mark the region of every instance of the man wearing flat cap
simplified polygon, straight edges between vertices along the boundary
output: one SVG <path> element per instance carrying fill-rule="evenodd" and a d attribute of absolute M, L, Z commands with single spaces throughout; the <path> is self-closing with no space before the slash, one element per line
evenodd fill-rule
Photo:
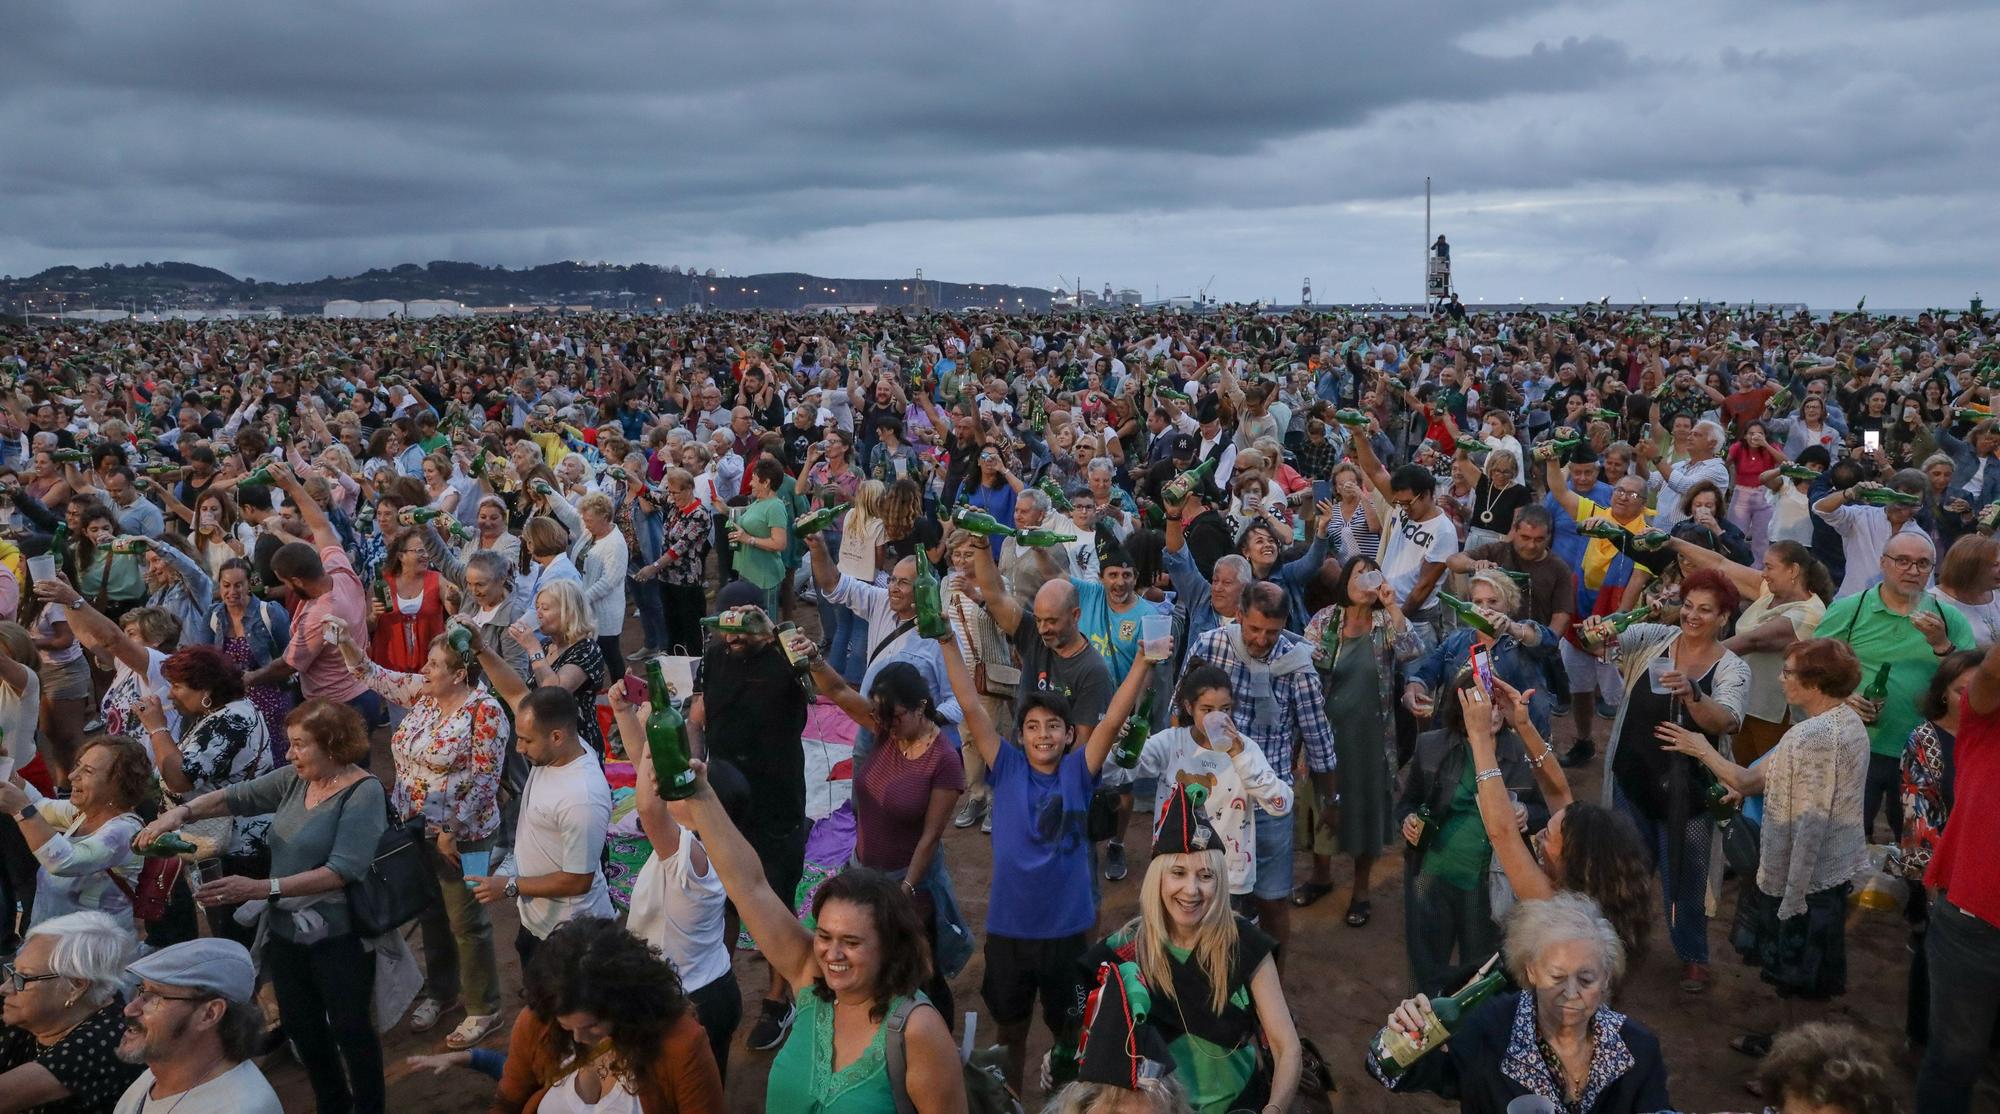
<path fill-rule="evenodd" d="M 127 1063 L 143 1063 L 146 1068 L 120 1098 L 114 1113 L 226 1111 L 230 1114 L 281 1114 L 280 1101 L 251 1058 L 257 1051 L 264 1032 L 264 1015 L 255 1003 L 256 971 L 247 948 L 231 940 L 206 937 L 162 948 L 126 968 L 137 987 L 124 1013 L 128 1030 L 116 1052 Z"/>

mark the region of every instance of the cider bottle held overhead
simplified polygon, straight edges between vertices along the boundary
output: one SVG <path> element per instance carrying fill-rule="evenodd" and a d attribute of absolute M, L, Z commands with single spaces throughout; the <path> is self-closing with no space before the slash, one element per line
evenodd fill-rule
<path fill-rule="evenodd" d="M 1067 514 L 1074 509 L 1071 501 L 1063 490 L 1061 485 L 1052 476 L 1045 476 L 1034 486 L 1048 498 L 1052 508 L 1061 513 Z"/>
<path fill-rule="evenodd" d="M 820 655 L 817 649 L 799 631 L 796 623 L 786 622 L 776 628 L 777 643 L 788 659 L 809 699 L 817 698 L 817 688 L 812 676 L 814 666 Z M 803 642 L 803 649 L 793 646 L 794 639 Z"/>
<path fill-rule="evenodd" d="M 1630 531 L 1608 519 L 1594 518 L 1579 524 L 1577 528 L 1578 532 L 1588 537 L 1606 540 L 1622 545 L 1631 541 L 1635 537 Z"/>
<path fill-rule="evenodd" d="M 691 753 L 689 748 L 685 721 L 675 706 L 659 660 L 655 658 L 648 661 L 648 683 L 652 708 L 646 723 L 646 734 L 656 787 L 662 798 L 668 800 L 686 799 L 696 793 L 697 781 L 690 764 Z"/>
<path fill-rule="evenodd" d="M 1472 604 L 1447 592 L 1439 591 L 1437 595 L 1442 605 L 1457 616 L 1462 624 L 1490 637 L 1497 638 L 1501 632 L 1479 609 Z"/>
<path fill-rule="evenodd" d="M 821 508 L 798 517 L 794 522 L 794 530 L 799 537 L 804 537 L 821 532 L 845 515 L 851 505 L 844 502 Z"/>
<path fill-rule="evenodd" d="M 1017 546 L 1028 548 L 1039 548 L 1062 545 L 1073 539 L 1045 528 L 1039 527 L 1017 532 L 1014 537 Z"/>
<path fill-rule="evenodd" d="M 1200 488 L 1215 470 L 1218 457 L 1209 457 L 1187 471 L 1180 473 L 1168 482 L 1162 492 L 1162 499 L 1166 505 L 1177 505 L 1183 502 Z"/>
<path fill-rule="evenodd" d="M 1865 488 L 1851 489 L 1849 495 L 1857 501 L 1872 506 L 1882 507 L 1897 506 L 1919 506 L 1922 502 L 1921 497 L 1885 487 L 1872 485 Z"/>
<path fill-rule="evenodd" d="M 920 544 L 916 548 L 917 575 L 913 590 L 913 600 L 916 611 L 916 629 L 921 638 L 940 639 L 950 630 L 943 612 L 939 579 L 928 557 L 926 547 Z"/>
<path fill-rule="evenodd" d="M 1000 523 L 987 512 L 969 504 L 962 504 L 953 511 L 951 518 L 952 523 L 974 534 L 984 537 L 1006 537 L 1016 534 L 1013 528 Z"/>
<path fill-rule="evenodd" d="M 1112 759 L 1117 766 L 1127 769 L 1134 768 L 1152 731 L 1151 719 L 1155 703 L 1155 689 L 1149 686 L 1139 707 L 1127 721 L 1112 754 Z"/>

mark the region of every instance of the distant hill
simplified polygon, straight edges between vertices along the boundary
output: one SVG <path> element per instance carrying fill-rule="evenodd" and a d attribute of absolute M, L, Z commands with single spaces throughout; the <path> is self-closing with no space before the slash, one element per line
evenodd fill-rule
<path fill-rule="evenodd" d="M 180 262 L 53 267 L 34 276 L 0 278 L 0 311 L 45 312 L 58 309 L 257 308 L 277 305 L 292 313 L 318 312 L 328 300 L 441 298 L 476 306 L 523 304 L 589 305 L 602 309 L 675 309 L 695 301 L 721 308 L 799 309 L 811 304 L 915 305 L 919 297 L 918 283 L 909 278 L 871 279 L 832 278 L 791 272 L 722 277 L 647 264 L 620 265 L 559 262 L 518 270 L 467 262 L 437 261 L 372 269 L 357 275 L 284 284 L 241 279 L 212 268 Z M 1048 308 L 1053 292 L 1039 288 L 926 281 L 929 304 L 937 309 L 1005 304 L 1031 310 Z"/>

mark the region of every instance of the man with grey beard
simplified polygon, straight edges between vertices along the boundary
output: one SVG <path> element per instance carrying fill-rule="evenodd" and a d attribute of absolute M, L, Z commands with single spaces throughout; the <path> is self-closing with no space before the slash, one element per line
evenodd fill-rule
<path fill-rule="evenodd" d="M 116 1049 L 119 1059 L 147 1066 L 118 1101 L 114 1114 L 139 1114 L 143 1111 L 228 1111 L 232 1114 L 280 1114 L 283 1107 L 252 1059 L 263 1036 L 264 1016 L 255 1003 L 256 970 L 244 946 L 223 938 L 204 938 L 164 947 L 126 968 L 137 987 L 124 1013 L 128 1030 Z"/>

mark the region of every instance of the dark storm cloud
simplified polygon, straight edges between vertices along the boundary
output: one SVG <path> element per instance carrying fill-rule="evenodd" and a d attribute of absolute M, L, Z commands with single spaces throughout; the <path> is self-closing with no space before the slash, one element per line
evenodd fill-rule
<path fill-rule="evenodd" d="M 0 271 L 23 272 L 58 262 L 183 257 L 277 279 L 444 256 L 517 264 L 581 256 L 855 273 L 925 259 L 969 277 L 1050 283 L 1053 258 L 1188 282 L 1221 270 L 1225 296 L 1275 293 L 1254 285 L 1331 257 L 1364 271 L 1427 172 L 1486 225 L 1506 282 L 1570 265 L 1549 233 L 1597 237 L 1585 253 L 1608 275 L 1674 258 L 1714 274 L 1730 254 L 1686 242 L 1699 225 L 1664 211 L 1714 194 L 1765 223 L 1785 209 L 1798 237 L 1845 206 L 1965 192 L 1990 143 L 1992 13 L 1975 6 L 1922 5 L 1895 15 L 1841 6 L 1559 5 L 1545 3 L 1123 3 L 660 4 L 10 5 L 1 29 Z M 1510 218 L 1508 197 L 1578 202 Z"/>

